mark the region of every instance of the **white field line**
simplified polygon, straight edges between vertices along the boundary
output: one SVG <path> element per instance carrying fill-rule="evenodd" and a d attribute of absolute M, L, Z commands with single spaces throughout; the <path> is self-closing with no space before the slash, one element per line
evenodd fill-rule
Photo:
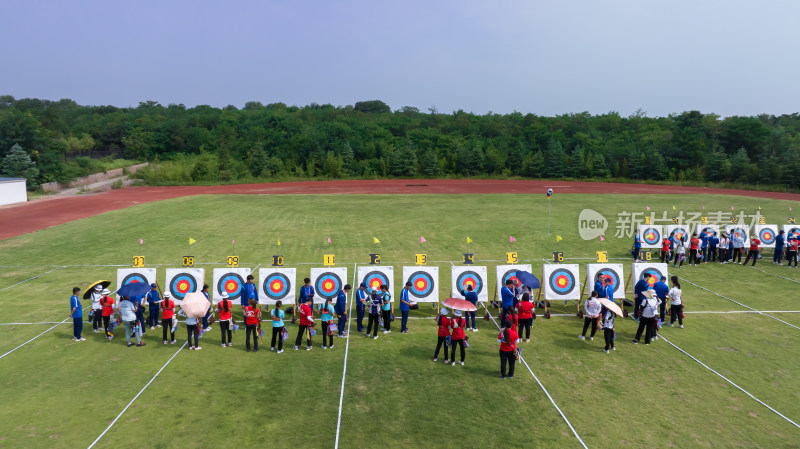
<path fill-rule="evenodd" d="M 770 273 L 760 269 L 753 266 L 749 266 L 748 268 L 754 269 L 768 275 L 780 278 L 793 282 L 798 283 L 800 283 L 800 281 L 782 276 Z"/>
<path fill-rule="evenodd" d="M 0 356 L 0 360 L 1 359 L 12 353 L 23 346 L 24 346 L 40 337 L 41 336 L 49 332 L 58 326 L 66 322 L 72 318 L 68 318 L 54 325 L 31 339 Z M 82 310 L 84 311 L 90 307 L 89 305 Z"/>
<path fill-rule="evenodd" d="M 349 347 L 349 341 L 351 322 L 350 315 L 352 311 L 352 307 L 356 289 L 355 288 L 351 290 L 350 305 L 348 311 L 348 321 L 346 337 L 346 341 L 343 371 L 341 388 L 337 421 L 335 444 L 335 449 L 338 449 L 339 443 L 341 424 L 341 419 L 343 404 L 343 399 L 345 388 L 345 380 Z M 357 268 L 358 264 L 354 264 L 353 283 L 350 285 L 355 287 L 357 279 Z"/>
<path fill-rule="evenodd" d="M 188 342 L 187 340 L 160 369 L 155 374 L 150 380 L 134 397 L 117 416 L 108 426 L 87 448 L 90 449 L 95 446 L 100 439 L 104 436 L 119 419 L 125 412 L 133 403 L 158 376 L 166 367 L 178 354 L 186 345 Z"/>
<path fill-rule="evenodd" d="M 3 291 L 19 285 L 23 284 L 27 282 L 38 278 L 54 271 L 56 271 L 60 269 L 65 268 L 65 266 L 59 266 L 59 267 L 38 275 L 12 285 L 4 288 L 0 289 L 0 291 Z"/>

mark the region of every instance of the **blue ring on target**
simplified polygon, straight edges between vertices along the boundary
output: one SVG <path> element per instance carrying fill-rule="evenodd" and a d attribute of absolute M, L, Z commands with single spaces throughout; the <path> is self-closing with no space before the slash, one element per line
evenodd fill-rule
<path fill-rule="evenodd" d="M 410 291 L 413 295 L 419 298 L 424 298 L 432 294 L 435 284 L 434 280 L 430 273 L 422 271 L 418 271 L 413 273 L 409 276 L 408 280 L 412 285 Z M 417 284 L 418 281 L 422 281 L 426 283 L 423 289 L 420 289 Z"/>
<path fill-rule="evenodd" d="M 459 289 L 459 291 L 466 291 L 466 283 L 471 280 L 474 282 L 473 288 L 473 292 L 479 295 L 483 288 L 483 283 L 479 274 L 473 271 L 469 270 L 463 272 L 459 274 L 456 281 L 456 285 Z"/>
<path fill-rule="evenodd" d="M 734 237 L 740 236 L 742 239 L 746 239 L 747 235 L 747 233 L 744 229 L 740 227 L 735 227 L 737 228 L 732 228 L 730 234 L 733 238 Z"/>
<path fill-rule="evenodd" d="M 186 294 L 197 290 L 197 284 L 193 276 L 187 273 L 180 273 L 173 277 L 170 283 L 170 291 L 173 297 L 179 300 L 183 300 Z M 189 283 L 189 287 L 186 291 L 182 292 L 177 289 L 178 285 L 181 281 L 185 281 Z"/>
<path fill-rule="evenodd" d="M 326 272 L 317 277 L 315 284 L 315 289 L 317 294 L 321 297 L 325 299 L 332 298 L 336 297 L 341 289 L 342 284 L 339 276 L 330 272 Z M 327 281 L 333 281 L 333 288 L 329 291 L 324 291 L 323 286 Z"/>
<path fill-rule="evenodd" d="M 228 298 L 229 300 L 233 300 L 241 297 L 244 281 L 244 280 L 239 274 L 235 273 L 227 273 L 220 277 L 216 287 L 219 294 L 223 292 L 227 292 L 229 297 Z M 230 280 L 236 283 L 236 290 L 232 292 L 228 291 L 225 287 Z"/>
<path fill-rule="evenodd" d="M 620 278 L 616 271 L 608 268 L 605 268 L 598 271 L 598 273 L 602 275 L 604 279 L 610 277 L 612 282 L 612 286 L 615 292 L 620 284 Z"/>
<path fill-rule="evenodd" d="M 642 232 L 642 236 L 645 243 L 649 245 L 655 245 L 661 242 L 661 233 L 657 228 L 649 227 Z M 652 239 L 647 237 L 652 233 Z"/>
<path fill-rule="evenodd" d="M 139 273 L 130 273 L 124 277 L 122 281 L 121 285 L 127 285 L 131 283 L 148 283 L 147 279 L 143 274 Z"/>
<path fill-rule="evenodd" d="M 516 269 L 511 269 L 513 270 L 508 270 L 502 277 L 502 281 L 500 285 L 505 286 L 507 281 L 510 280 L 516 280 L 520 286 L 522 286 L 522 282 L 518 279 L 516 275 L 517 271 L 521 271 Z"/>
<path fill-rule="evenodd" d="M 552 271 L 548 279 L 548 284 L 553 292 L 561 296 L 569 294 L 575 287 L 577 283 L 574 275 L 570 270 L 563 268 L 559 268 Z M 562 278 L 567 282 L 563 285 L 559 285 L 557 281 Z"/>
<path fill-rule="evenodd" d="M 676 239 L 678 233 L 682 234 L 682 236 L 680 239 L 683 243 L 687 242 L 690 236 L 686 230 L 684 228 L 680 227 L 681 228 L 674 228 L 672 232 L 676 235 Z"/>
<path fill-rule="evenodd" d="M 645 269 L 641 272 L 639 280 L 643 280 L 644 278 L 644 274 L 648 272 L 651 276 L 651 280 L 654 276 L 655 278 L 655 282 L 648 284 L 652 287 L 655 283 L 660 281 L 660 279 L 664 274 L 659 270 L 655 268 L 651 267 Z"/>
<path fill-rule="evenodd" d="M 800 228 L 794 227 L 793 227 L 789 229 L 790 230 L 786 233 L 787 235 L 787 241 L 790 237 L 795 238 L 800 238 Z"/>
<path fill-rule="evenodd" d="M 372 282 L 377 280 L 378 282 L 377 288 L 379 289 L 381 285 L 386 285 L 389 290 L 391 290 L 391 284 L 389 279 L 384 272 L 377 271 L 373 271 L 366 274 L 363 279 L 362 282 L 366 284 L 368 289 L 370 289 L 373 287 Z"/>
<path fill-rule="evenodd" d="M 762 243 L 768 245 L 775 243 L 775 234 L 774 229 L 770 228 L 761 228 L 758 235 Z M 769 235 L 765 235 L 766 232 Z"/>
<path fill-rule="evenodd" d="M 280 300 L 287 296 L 291 289 L 291 281 L 285 274 L 277 272 L 278 273 L 271 273 L 266 277 L 262 286 L 262 290 L 267 297 L 272 300 Z M 280 281 L 282 289 L 274 291 L 271 286 Z"/>

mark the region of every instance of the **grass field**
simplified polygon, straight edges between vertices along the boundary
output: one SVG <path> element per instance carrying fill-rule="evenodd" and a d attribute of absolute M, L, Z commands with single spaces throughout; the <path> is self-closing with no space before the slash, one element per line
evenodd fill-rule
<path fill-rule="evenodd" d="M 582 240 L 577 236 L 578 213 L 585 208 L 596 209 L 612 220 L 622 210 L 700 210 L 761 209 L 769 223 L 784 223 L 788 202 L 723 196 L 554 195 L 549 238 L 544 195 L 284 196 L 200 196 L 143 204 L 0 242 L 0 356 L 0 425 L 0 447 L 89 447 L 141 392 L 95 447 L 304 447 L 334 447 L 341 400 L 340 447 L 578 447 L 582 445 L 534 378 L 535 374 L 587 447 L 800 447 L 800 429 L 787 420 L 800 421 L 798 341 L 800 322 L 797 300 L 800 270 L 772 265 L 770 250 L 755 268 L 713 264 L 670 271 L 695 284 L 682 283 L 687 312 L 686 329 L 664 328 L 662 336 L 788 418 L 784 419 L 662 339 L 649 346 L 630 344 L 637 325 L 632 319 L 617 319 L 617 351 L 602 354 L 602 333 L 593 341 L 577 340 L 582 321 L 574 316 L 574 305 L 553 304 L 549 321 L 538 314 L 531 343 L 521 343 L 528 368 L 520 362 L 513 380 L 501 381 L 495 323 L 479 320 L 479 332 L 471 334 L 465 367 L 432 362 L 436 331 L 433 308 L 426 304 L 411 314 L 410 334 L 390 333 L 372 341 L 353 331 L 348 339 L 336 339 L 335 350 L 321 350 L 317 336 L 313 351 L 245 353 L 243 331 L 234 335 L 234 348 L 220 349 L 218 327 L 202 339 L 203 352 L 188 351 L 184 346 L 186 329 L 181 325 L 178 345 L 162 345 L 159 331 L 145 335 L 145 348 L 126 348 L 122 337 L 109 342 L 84 325 L 85 342 L 72 342 L 70 324 L 55 325 L 67 317 L 70 289 L 100 279 L 116 280 L 116 270 L 140 252 L 164 283 L 164 268 L 178 266 L 183 255 L 192 255 L 205 267 L 208 284 L 213 266 L 223 266 L 226 255 L 238 255 L 242 266 L 268 265 L 272 254 L 281 254 L 300 280 L 329 253 L 335 253 L 338 265 L 347 267 L 350 284 L 357 264 L 367 264 L 369 253 L 380 252 L 384 265 L 395 265 L 395 285 L 399 284 L 403 265 L 413 265 L 413 254 L 424 251 L 440 270 L 440 285 L 449 285 L 449 265 L 459 263 L 462 252 L 474 253 L 479 265 L 488 265 L 488 285 L 495 286 L 494 266 L 505 263 L 505 251 L 514 250 L 537 273 L 554 250 L 564 251 L 567 261 L 580 263 L 583 282 L 585 265 L 602 248 L 629 273 L 631 239 L 615 239 L 610 228 L 605 242 Z M 341 389 L 347 348 L 346 377 Z M 555 234 L 565 237 L 556 247 Z M 289 326 L 292 341 L 297 327 Z M 767 316 L 748 309 L 770 311 Z"/>

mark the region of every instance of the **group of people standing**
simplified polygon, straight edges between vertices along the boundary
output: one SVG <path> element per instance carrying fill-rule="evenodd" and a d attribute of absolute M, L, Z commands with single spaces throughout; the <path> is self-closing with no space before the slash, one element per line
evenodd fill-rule
<path fill-rule="evenodd" d="M 704 231 L 699 234 L 695 233 L 688 240 L 684 237 L 678 238 L 673 230 L 667 238 L 663 239 L 660 254 L 661 263 L 673 262 L 673 267 L 680 268 L 686 262 L 688 266 L 695 266 L 702 263 L 715 262 L 720 264 L 729 263 L 742 264 L 742 255 L 745 255 L 745 265 L 752 259 L 752 267 L 760 257 L 760 247 L 762 243 L 755 235 L 750 239 L 748 249 L 745 254 L 745 247 L 748 242 L 738 233 L 729 234 L 723 231 L 718 237 L 716 231 Z M 783 252 L 784 232 L 780 231 L 776 239 L 776 260 L 781 260 L 777 254 Z M 640 238 L 637 234 L 635 244 L 641 246 Z M 633 261 L 638 261 L 638 249 Z M 795 248 L 794 254 L 795 266 L 797 250 Z M 800 241 L 796 241 L 796 245 L 800 245 Z M 779 247 L 777 241 L 781 242 Z"/>

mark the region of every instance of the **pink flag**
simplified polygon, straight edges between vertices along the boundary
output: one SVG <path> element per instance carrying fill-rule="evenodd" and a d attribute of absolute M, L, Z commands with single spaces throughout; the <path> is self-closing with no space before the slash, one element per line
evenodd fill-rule
<path fill-rule="evenodd" d="M 702 211 L 703 210 L 706 208 L 704 206 L 700 206 L 702 207 Z"/>
<path fill-rule="evenodd" d="M 422 236 L 420 236 L 420 243 L 422 243 L 426 242 L 426 239 Z"/>
<path fill-rule="evenodd" d="M 139 240 L 139 244 L 142 245 L 143 243 L 143 239 L 140 238 Z"/>
<path fill-rule="evenodd" d="M 232 244 L 235 245 L 235 239 L 232 239 Z"/>
<path fill-rule="evenodd" d="M 599 238 L 601 242 L 605 240 L 604 237 L 605 236 L 600 235 Z"/>
<path fill-rule="evenodd" d="M 329 244 L 331 243 L 331 239 L 329 236 L 327 239 L 327 243 Z"/>
<path fill-rule="evenodd" d="M 650 207 L 648 206 L 646 206 L 646 210 L 649 211 L 650 209 Z"/>
<path fill-rule="evenodd" d="M 731 210 L 734 210 L 734 206 L 732 204 L 731 206 Z"/>
<path fill-rule="evenodd" d="M 516 240 L 513 236 L 509 236 L 509 241 L 511 242 L 515 242 Z"/>

